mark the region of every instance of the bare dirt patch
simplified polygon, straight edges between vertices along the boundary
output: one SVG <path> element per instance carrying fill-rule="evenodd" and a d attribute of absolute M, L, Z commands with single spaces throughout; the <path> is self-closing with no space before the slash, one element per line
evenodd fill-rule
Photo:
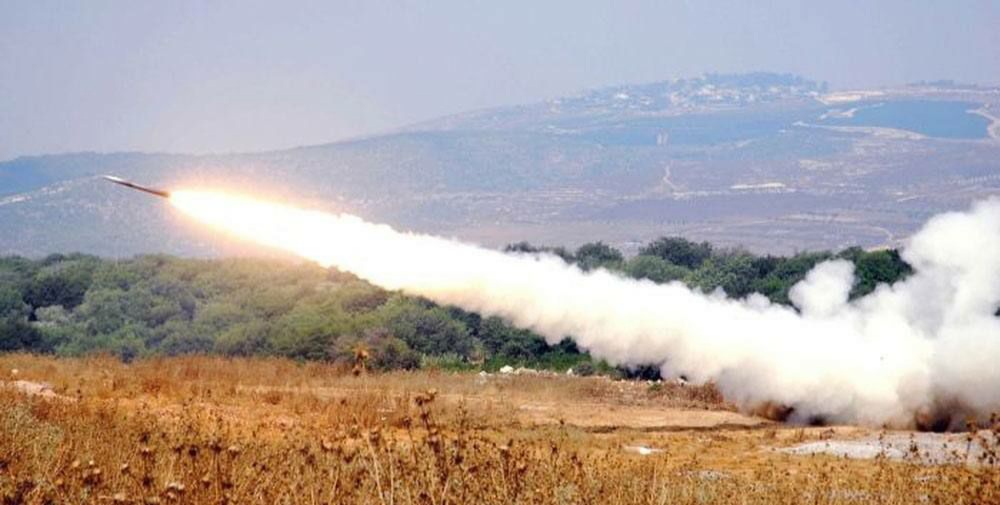
<path fill-rule="evenodd" d="M 998 444 L 995 433 L 983 430 L 975 433 L 892 432 L 877 434 L 869 434 L 853 439 L 838 438 L 804 443 L 780 449 L 783 453 L 797 455 L 813 455 L 820 454 L 853 459 L 869 459 L 882 458 L 898 460 L 910 460 L 925 464 L 979 464 L 983 463 L 987 448 Z"/>

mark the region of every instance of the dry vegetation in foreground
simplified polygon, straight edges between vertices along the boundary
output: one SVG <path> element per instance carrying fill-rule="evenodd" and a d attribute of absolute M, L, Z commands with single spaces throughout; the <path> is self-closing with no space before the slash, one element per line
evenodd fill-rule
<path fill-rule="evenodd" d="M 977 464 L 925 465 L 915 456 L 907 461 L 855 461 L 822 456 L 802 457 L 775 452 L 771 448 L 864 430 L 784 427 L 757 420 L 741 424 L 724 421 L 738 418 L 711 387 L 649 386 L 644 383 L 618 383 L 598 378 L 531 376 L 481 378 L 475 375 L 417 372 L 354 377 L 338 367 L 276 360 L 234 360 L 200 357 L 148 360 L 126 365 L 111 359 L 58 359 L 17 354 L 0 356 L 3 379 L 50 383 L 51 395 L 28 394 L 10 387 L 0 388 L 0 496 L 3 503 L 458 503 L 885 503 L 1000 503 L 1000 470 L 994 445 Z M 669 425 L 669 418 L 696 412 L 730 417 L 713 427 Z M 523 414 L 526 406 L 550 406 L 564 416 L 552 422 Z M 631 408 L 658 413 L 663 425 L 631 423 Z M 587 411 L 606 420 L 596 424 L 575 423 Z M 643 445 L 658 449 L 645 455 L 622 449 Z"/>

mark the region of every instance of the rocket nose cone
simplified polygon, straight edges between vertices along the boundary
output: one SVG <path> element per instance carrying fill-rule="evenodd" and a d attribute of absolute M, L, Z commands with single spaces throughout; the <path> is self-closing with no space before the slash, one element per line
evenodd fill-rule
<path fill-rule="evenodd" d="M 119 185 L 165 198 L 169 198 L 170 195 L 168 191 L 160 189 L 152 188 L 140 185 L 115 176 L 105 175 L 101 177 L 108 181 Z"/>

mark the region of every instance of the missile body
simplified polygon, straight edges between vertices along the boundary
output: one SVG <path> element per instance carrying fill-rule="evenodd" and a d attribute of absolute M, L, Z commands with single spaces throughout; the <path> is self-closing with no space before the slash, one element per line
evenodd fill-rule
<path fill-rule="evenodd" d="M 157 196 L 165 198 L 169 198 L 170 194 L 168 191 L 159 189 L 142 186 L 115 176 L 108 175 L 104 175 L 103 178 L 111 182 L 130 188 L 148 193 Z"/>

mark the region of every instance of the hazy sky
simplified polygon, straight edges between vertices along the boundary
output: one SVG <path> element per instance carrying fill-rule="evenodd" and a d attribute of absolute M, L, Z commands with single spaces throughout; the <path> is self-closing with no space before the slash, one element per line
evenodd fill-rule
<path fill-rule="evenodd" d="M 1000 0 L 770 1 L 617 1 L 611 2 L 519 0 L 265 2 L 249 1 L 0 1 L 0 160 L 21 155 L 85 150 L 118 151 L 216 152 L 261 150 L 327 142 L 470 109 L 540 100 L 598 86 L 698 75 L 707 71 L 731 72 L 761 70 L 797 73 L 841 88 L 903 83 L 923 79 L 950 78 L 967 82 L 1000 83 Z"/>

